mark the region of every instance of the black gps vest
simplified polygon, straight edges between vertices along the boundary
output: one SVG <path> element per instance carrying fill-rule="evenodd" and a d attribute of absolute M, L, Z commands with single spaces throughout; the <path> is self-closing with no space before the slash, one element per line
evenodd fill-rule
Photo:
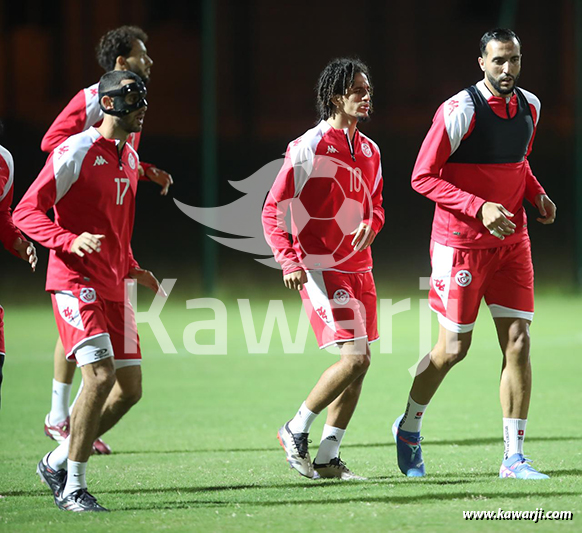
<path fill-rule="evenodd" d="M 518 102 L 518 109 L 516 115 L 512 118 L 502 118 L 495 114 L 479 89 L 474 85 L 466 89 L 472 99 L 475 109 L 475 126 L 469 137 L 461 142 L 459 148 L 448 159 L 448 163 L 493 164 L 516 163 L 524 160 L 534 129 L 533 119 L 528 101 L 522 92 L 516 86 L 515 91 Z"/>

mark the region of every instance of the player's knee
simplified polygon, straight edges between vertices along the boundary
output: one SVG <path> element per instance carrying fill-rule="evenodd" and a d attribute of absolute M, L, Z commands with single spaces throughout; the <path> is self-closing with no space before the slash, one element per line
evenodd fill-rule
<path fill-rule="evenodd" d="M 119 396 L 117 400 L 122 403 L 127 407 L 131 407 L 139 402 L 142 397 L 142 392 L 141 379 L 140 381 L 134 382 L 124 383 L 119 392 Z"/>
<path fill-rule="evenodd" d="M 115 383 L 115 371 L 113 367 L 105 366 L 100 366 L 92 369 L 92 372 L 83 373 L 83 379 L 84 383 L 83 387 L 87 387 L 103 394 L 109 394 Z"/>
<path fill-rule="evenodd" d="M 435 348 L 431 353 L 431 359 L 436 366 L 442 368 L 444 367 L 450 369 L 465 358 L 469 349 L 469 345 L 461 342 L 454 342 L 449 344 L 443 349 Z"/>
<path fill-rule="evenodd" d="M 132 406 L 136 404 L 141 400 L 143 393 L 142 389 L 141 384 L 140 385 L 135 387 L 130 390 L 126 397 L 126 402 L 130 405 Z"/>
<path fill-rule="evenodd" d="M 529 358 L 530 344 L 530 339 L 529 332 L 525 330 L 520 330 L 513 332 L 511 332 L 506 351 L 506 356 L 507 358 L 519 363 L 527 363 Z"/>
<path fill-rule="evenodd" d="M 349 366 L 349 370 L 351 375 L 359 376 L 364 375 L 367 371 L 371 363 L 371 359 L 369 354 L 356 354 L 351 356 L 347 362 Z"/>

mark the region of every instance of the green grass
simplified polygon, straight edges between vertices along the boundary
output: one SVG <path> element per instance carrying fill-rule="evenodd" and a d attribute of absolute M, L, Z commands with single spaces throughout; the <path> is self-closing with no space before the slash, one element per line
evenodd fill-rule
<path fill-rule="evenodd" d="M 377 344 L 360 403 L 344 440 L 341 456 L 355 472 L 370 478 L 365 482 L 308 481 L 288 469 L 275 435 L 279 426 L 292 416 L 320 374 L 336 357 L 316 349 L 310 332 L 305 355 L 283 354 L 276 334 L 266 355 L 248 355 L 235 297 L 227 293 L 228 329 L 228 355 L 193 355 L 184 350 L 183 331 L 188 322 L 213 319 L 213 312 L 186 309 L 185 300 L 194 296 L 179 292 L 178 285 L 161 317 L 179 354 L 162 354 L 148 326 L 140 327 L 144 356 L 144 399 L 106 438 L 115 454 L 90 459 L 88 474 L 89 487 L 112 512 L 106 515 L 80 516 L 58 511 L 47 489 L 34 474 L 36 462 L 53 446 L 41 429 L 49 405 L 55 328 L 50 305 L 30 307 L 6 306 L 7 352 L 0 427 L 0 531 L 63 531 L 73 527 L 83 531 L 386 531 L 434 531 L 507 529 L 549 531 L 558 528 L 577 528 L 582 508 L 582 426 L 579 412 L 582 300 L 572 297 L 545 294 L 538 299 L 533 331 L 534 391 L 525 451 L 535 459 L 535 466 L 553 476 L 549 481 L 525 482 L 497 479 L 502 450 L 498 381 L 501 359 L 490 316 L 482 308 L 469 357 L 451 373 L 428 410 L 423 430 L 428 477 L 420 480 L 404 478 L 397 469 L 389 426 L 404 407 L 411 381 L 408 370 L 418 358 L 418 305 L 394 318 L 393 354 L 379 354 Z M 573 510 L 574 522 L 466 522 L 462 510 L 496 510 L 500 507 L 505 510 Z M 266 317 L 266 299 L 257 300 L 250 289 L 245 297 L 250 298 L 256 326 Z M 283 293 L 293 328 L 297 323 L 298 301 Z M 312 431 L 314 450 L 324 421 L 320 416 Z M 200 331 L 196 342 L 212 342 L 214 334 Z"/>

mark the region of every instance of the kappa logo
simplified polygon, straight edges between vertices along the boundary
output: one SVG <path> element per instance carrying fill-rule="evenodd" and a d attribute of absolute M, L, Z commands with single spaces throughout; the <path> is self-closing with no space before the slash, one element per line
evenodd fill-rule
<path fill-rule="evenodd" d="M 446 285 L 444 281 L 445 280 L 438 279 L 434 279 L 433 282 L 436 289 L 441 292 L 445 290 Z"/>
<path fill-rule="evenodd" d="M 343 289 L 339 289 L 334 292 L 333 298 L 334 302 L 339 305 L 345 305 L 349 302 L 350 298 L 350 297 L 349 293 L 345 290 Z"/>
<path fill-rule="evenodd" d="M 96 293 L 95 289 L 91 288 L 82 288 L 80 294 L 80 298 L 83 302 L 87 303 L 91 303 L 95 301 L 96 299 Z"/>
<path fill-rule="evenodd" d="M 325 321 L 328 322 L 328 319 L 326 311 L 323 307 L 318 308 L 316 311 L 321 318 Z"/>
<path fill-rule="evenodd" d="M 459 106 L 459 102 L 456 100 L 450 100 L 448 104 L 449 112 L 448 111 L 449 116 L 452 114 L 455 109 Z"/>
<path fill-rule="evenodd" d="M 68 306 L 63 312 L 64 317 L 68 320 L 71 320 L 73 315 L 73 312 Z"/>
<path fill-rule="evenodd" d="M 326 155 L 327 154 L 332 154 L 339 153 L 339 149 L 338 151 L 334 146 L 330 145 L 329 145 L 327 149 Z"/>
<path fill-rule="evenodd" d="M 93 166 L 100 166 L 108 163 L 105 159 L 104 157 L 98 155 L 96 158 Z"/>
<path fill-rule="evenodd" d="M 58 150 L 59 157 L 63 156 L 69 149 L 69 148 L 66 144 L 65 146 L 61 146 Z"/>
<path fill-rule="evenodd" d="M 367 143 L 362 143 L 361 148 L 362 146 L 362 151 L 366 157 L 370 158 L 371 156 L 372 158 L 373 153 L 370 147 Z"/>
<path fill-rule="evenodd" d="M 92 96 L 94 97 L 98 95 L 98 88 L 95 87 L 90 89 L 91 95 Z"/>
<path fill-rule="evenodd" d="M 461 270 L 456 273 L 455 279 L 456 283 L 461 287 L 467 287 L 472 281 L 472 274 L 467 270 Z"/>
<path fill-rule="evenodd" d="M 128 156 L 128 163 L 131 169 L 134 170 L 136 167 L 136 163 L 135 158 L 131 152 Z"/>

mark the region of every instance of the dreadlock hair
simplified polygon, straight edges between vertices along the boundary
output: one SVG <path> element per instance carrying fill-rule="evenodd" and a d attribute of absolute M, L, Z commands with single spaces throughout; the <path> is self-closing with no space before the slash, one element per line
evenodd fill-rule
<path fill-rule="evenodd" d="M 481 57 L 484 57 L 486 54 L 486 48 L 488 43 L 492 40 L 503 42 L 509 42 L 513 40 L 517 42 L 519 46 L 521 52 L 521 42 L 518 36 L 511 29 L 501 28 L 495 28 L 485 33 L 482 37 L 480 41 L 480 49 Z"/>
<path fill-rule="evenodd" d="M 335 104 L 331 101 L 334 96 L 344 96 L 353 85 L 355 76 L 359 73 L 366 75 L 371 86 L 370 76 L 368 68 L 362 61 L 357 58 L 336 58 L 328 63 L 321 73 L 316 87 L 317 99 L 317 108 L 320 120 L 326 120 L 335 114 L 337 109 Z"/>
<path fill-rule="evenodd" d="M 99 64 L 106 72 L 114 70 L 116 62 L 118 56 L 128 57 L 136 40 L 140 40 L 146 44 L 148 38 L 147 34 L 140 28 L 136 26 L 122 26 L 111 31 L 102 36 L 96 48 L 96 57 Z"/>

